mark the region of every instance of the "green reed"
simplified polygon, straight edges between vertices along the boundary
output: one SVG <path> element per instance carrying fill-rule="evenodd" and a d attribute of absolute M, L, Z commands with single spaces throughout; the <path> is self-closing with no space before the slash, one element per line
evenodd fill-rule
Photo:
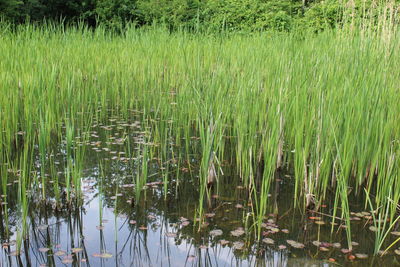
<path fill-rule="evenodd" d="M 50 133 L 65 141 L 66 163 L 65 183 L 68 201 L 72 192 L 79 196 L 85 150 L 76 145 L 74 138 L 88 131 L 92 121 L 102 121 L 112 115 L 128 118 L 132 117 L 131 110 L 137 110 L 146 135 L 137 152 L 129 151 L 130 157 L 136 156 L 134 179 L 137 198 L 147 181 L 149 160 L 155 157 L 168 168 L 162 171 L 165 193 L 171 176 L 171 157 L 179 168 L 188 160 L 192 172 L 198 172 L 199 200 L 198 215 L 202 216 L 209 193 L 207 176 L 212 165 L 219 174 L 219 162 L 229 162 L 249 191 L 253 202 L 254 221 L 259 234 L 262 217 L 269 211 L 268 194 L 277 169 L 293 172 L 292 178 L 295 188 L 293 199 L 299 209 L 318 207 L 326 203 L 349 225 L 349 193 L 364 196 L 366 192 L 375 196 L 371 201 L 381 215 L 393 222 L 397 215 L 397 205 L 400 199 L 400 111 L 398 103 L 400 76 L 399 29 L 386 17 L 382 18 L 378 30 L 372 31 L 373 25 L 349 21 L 343 29 L 321 33 L 260 33 L 249 35 L 204 35 L 179 32 L 171 34 L 161 29 L 143 30 L 129 28 L 122 34 L 117 35 L 100 27 L 93 31 L 83 27 L 65 29 L 53 26 L 20 25 L 14 32 L 2 25 L 0 48 L 0 110 L 2 117 L 0 124 L 0 152 L 2 163 L 10 163 L 21 150 L 21 143 L 31 145 L 38 141 L 42 165 L 46 166 Z M 190 164 L 188 155 L 192 152 L 199 153 L 199 162 Z M 41 183 L 43 197 L 46 190 L 45 170 L 41 170 Z M 334 192 L 334 201 L 327 203 L 330 190 Z M 152 142 L 157 145 L 153 148 L 146 144 Z M 31 185 L 25 180 L 25 189 Z M 350 244 L 350 228 L 347 233 Z"/>

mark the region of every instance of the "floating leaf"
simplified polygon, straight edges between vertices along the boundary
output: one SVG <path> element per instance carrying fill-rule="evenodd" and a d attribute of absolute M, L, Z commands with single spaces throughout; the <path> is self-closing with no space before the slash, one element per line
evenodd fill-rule
<path fill-rule="evenodd" d="M 215 230 L 210 231 L 209 235 L 210 233 L 210 235 L 216 237 L 214 236 L 219 236 L 223 234 L 223 231 L 219 229 L 215 229 Z"/>
<path fill-rule="evenodd" d="M 223 239 L 218 242 L 223 246 L 230 243 L 231 242 Z"/>
<path fill-rule="evenodd" d="M 381 250 L 379 250 L 378 253 L 378 255 L 383 256 L 387 254 L 387 251 Z"/>
<path fill-rule="evenodd" d="M 76 247 L 78 248 L 73 248 L 70 250 L 74 253 L 78 253 L 84 250 L 83 249 L 83 248 Z"/>
<path fill-rule="evenodd" d="M 244 248 L 244 243 L 240 241 L 235 241 L 237 242 L 233 242 L 233 248 L 237 250 L 240 250 Z"/>
<path fill-rule="evenodd" d="M 360 259 L 367 259 L 368 257 L 368 255 L 367 254 L 357 253 L 356 252 L 355 256 Z"/>
<path fill-rule="evenodd" d="M 279 245 L 278 248 L 280 250 L 281 250 L 288 248 L 284 245 Z"/>
<path fill-rule="evenodd" d="M 51 249 L 47 248 L 43 247 L 45 248 L 39 248 L 39 251 L 43 253 L 45 253 L 49 251 Z"/>
<path fill-rule="evenodd" d="M 204 228 L 208 226 L 210 224 L 207 222 L 203 222 L 201 225 L 202 228 Z"/>
<path fill-rule="evenodd" d="M 312 244 L 315 246 L 320 247 L 321 246 L 321 242 L 319 241 L 312 241 Z"/>
<path fill-rule="evenodd" d="M 373 232 L 377 232 L 378 230 L 378 228 L 374 226 L 370 226 L 369 229 L 369 230 Z"/>
<path fill-rule="evenodd" d="M 101 256 L 99 257 L 104 258 L 111 258 L 113 255 L 109 253 L 103 253 L 99 255 Z"/>
<path fill-rule="evenodd" d="M 342 248 L 341 251 L 343 254 L 346 254 L 351 252 L 352 250 L 344 248 Z"/>
<path fill-rule="evenodd" d="M 66 254 L 66 251 L 60 250 L 57 251 L 53 254 L 56 256 L 62 256 Z"/>
<path fill-rule="evenodd" d="M 62 262 L 62 263 L 67 264 L 73 263 L 73 259 L 68 257 L 67 257 L 63 259 Z"/>
<path fill-rule="evenodd" d="M 261 240 L 263 241 L 262 242 L 266 243 L 267 244 L 272 245 L 276 242 L 272 239 L 270 238 L 265 238 Z"/>
<path fill-rule="evenodd" d="M 244 228 L 238 228 L 235 230 L 230 232 L 232 236 L 238 237 L 244 234 L 246 232 L 242 229 Z"/>
<path fill-rule="evenodd" d="M 297 242 L 293 240 L 287 240 L 286 242 L 290 245 L 295 248 L 304 248 L 305 246 L 304 244 Z"/>

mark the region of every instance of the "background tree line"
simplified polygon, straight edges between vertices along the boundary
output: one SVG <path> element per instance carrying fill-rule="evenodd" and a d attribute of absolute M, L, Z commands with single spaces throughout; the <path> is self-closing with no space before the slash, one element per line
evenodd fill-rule
<path fill-rule="evenodd" d="M 311 28 L 316 31 L 334 27 L 343 22 L 343 16 L 347 14 L 351 18 L 361 18 L 378 16 L 382 10 L 376 7 L 384 5 L 398 9 L 400 0 L 0 0 L 0 15 L 1 19 L 19 23 L 28 22 L 39 22 L 45 20 L 60 20 L 66 23 L 84 21 L 91 26 L 95 26 L 100 23 L 112 28 L 122 28 L 128 23 L 133 23 L 139 26 L 151 25 L 155 23 L 162 24 L 172 30 L 182 28 L 218 31 L 219 30 L 250 31 L 271 30 L 288 31 L 294 28 Z"/>

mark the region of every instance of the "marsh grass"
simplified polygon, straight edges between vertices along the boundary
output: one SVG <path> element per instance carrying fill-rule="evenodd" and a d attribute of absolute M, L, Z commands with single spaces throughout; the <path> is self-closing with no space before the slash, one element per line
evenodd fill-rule
<path fill-rule="evenodd" d="M 271 207 L 269 200 L 270 186 L 278 169 L 293 171 L 295 191 L 293 199 L 299 209 L 318 207 L 327 201 L 329 192 L 333 190 L 335 197 L 331 205 L 334 217 L 338 215 L 349 223 L 349 194 L 374 194 L 373 205 L 379 207 L 379 214 L 393 223 L 397 215 L 396 209 L 400 196 L 400 111 L 398 101 L 400 93 L 399 30 L 391 17 L 394 10 L 384 14 L 384 20 L 361 25 L 351 22 L 340 30 L 323 32 L 317 35 L 304 33 L 268 33 L 248 35 L 205 35 L 180 32 L 170 34 L 162 29 L 140 30 L 129 28 L 123 34 L 117 35 L 102 28 L 92 30 L 82 27 L 65 29 L 57 26 L 20 25 L 15 31 L 1 25 L 0 60 L 0 111 L 2 119 L 0 123 L 0 145 L 1 173 L 4 178 L 6 164 L 20 163 L 13 167 L 21 170 L 19 193 L 22 215 L 28 210 L 29 202 L 26 192 L 30 190 L 35 179 L 29 175 L 33 163 L 32 154 L 34 144 L 38 144 L 41 166 L 41 194 L 44 199 L 48 185 L 45 172 L 52 163 L 48 160 L 50 137 L 52 133 L 60 142 L 65 140 L 65 188 L 68 201 L 81 197 L 81 180 L 85 151 L 73 140 L 89 131 L 93 121 L 105 121 L 108 117 L 116 115 L 122 118 L 132 118 L 132 110 L 137 110 L 145 133 L 136 150 L 131 151 L 128 139 L 127 154 L 138 159 L 134 164 L 133 180 L 137 200 L 148 177 L 149 160 L 156 157 L 165 168 L 161 173 L 166 194 L 173 166 L 183 166 L 186 159 L 189 163 L 190 172 L 198 172 L 199 202 L 196 215 L 202 218 L 210 192 L 206 185 L 211 164 L 218 170 L 220 162 L 229 162 L 239 174 L 253 201 L 253 212 L 244 219 L 260 237 L 262 220 Z M 199 168 L 189 162 L 189 152 L 200 153 Z M 55 174 L 54 192 L 60 200 L 60 193 L 56 189 L 61 182 Z M 3 194 L 7 193 L 6 178 L 1 184 Z M 347 228 L 349 247 L 351 247 L 351 229 Z M 375 31 L 371 30 L 376 23 L 380 27 Z M 380 234 L 377 238 L 379 244 L 384 236 Z M 148 146 L 152 142 L 157 146 Z"/>

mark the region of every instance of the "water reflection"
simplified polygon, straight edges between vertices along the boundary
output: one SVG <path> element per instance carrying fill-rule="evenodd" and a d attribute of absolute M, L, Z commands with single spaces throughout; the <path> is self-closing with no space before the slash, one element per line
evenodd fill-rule
<path fill-rule="evenodd" d="M 81 186 L 84 201 L 77 201 L 67 204 L 65 190 L 65 144 L 54 146 L 52 155 L 48 157 L 52 167 L 45 176 L 48 182 L 45 202 L 31 191 L 28 214 L 29 238 L 22 240 L 20 253 L 16 253 L 16 241 L 21 234 L 20 223 L 20 207 L 18 201 L 18 174 L 10 174 L 7 203 L 2 203 L 0 233 L 2 248 L 0 255 L 2 266 L 212 266 L 329 266 L 327 259 L 332 258 L 343 264 L 355 264 L 374 266 L 378 263 L 383 266 L 398 264 L 395 257 L 391 256 L 377 260 L 373 258 L 358 262 L 351 262 L 337 249 L 330 248 L 325 252 L 312 245 L 312 241 L 318 240 L 346 245 L 345 231 L 338 226 L 333 234 L 329 225 L 316 225 L 308 216 L 293 208 L 293 185 L 278 172 L 268 204 L 270 213 L 265 219 L 262 236 L 273 239 L 274 245 L 258 242 L 252 222 L 253 203 L 247 191 L 243 189 L 240 178 L 235 175 L 231 165 L 227 164 L 219 183 L 211 189 L 210 197 L 205 203 L 206 220 L 202 223 L 197 222 L 195 216 L 199 201 L 198 178 L 191 170 L 198 168 L 198 155 L 192 151 L 184 151 L 188 166 L 178 166 L 173 159 L 168 160 L 168 165 L 157 158 L 153 158 L 148 162 L 147 183 L 137 191 L 135 179 L 142 164 L 139 153 L 131 155 L 144 140 L 141 133 L 128 131 L 124 128 L 99 127 L 91 133 L 93 140 L 81 143 L 89 148 L 86 154 Z M 353 238 L 359 242 L 358 251 L 371 254 L 374 234 L 364 230 L 363 221 L 354 221 L 352 229 Z M 305 249 L 291 248 L 286 240 L 292 240 L 307 245 Z M 35 155 L 36 171 L 40 177 L 40 160 L 37 150 Z M 163 176 L 169 171 L 169 184 L 165 186 Z M 123 140 L 130 140 L 137 142 L 122 147 Z M 55 192 L 58 187 L 61 196 L 58 202 Z M 129 123 L 123 127 L 131 127 Z"/>

